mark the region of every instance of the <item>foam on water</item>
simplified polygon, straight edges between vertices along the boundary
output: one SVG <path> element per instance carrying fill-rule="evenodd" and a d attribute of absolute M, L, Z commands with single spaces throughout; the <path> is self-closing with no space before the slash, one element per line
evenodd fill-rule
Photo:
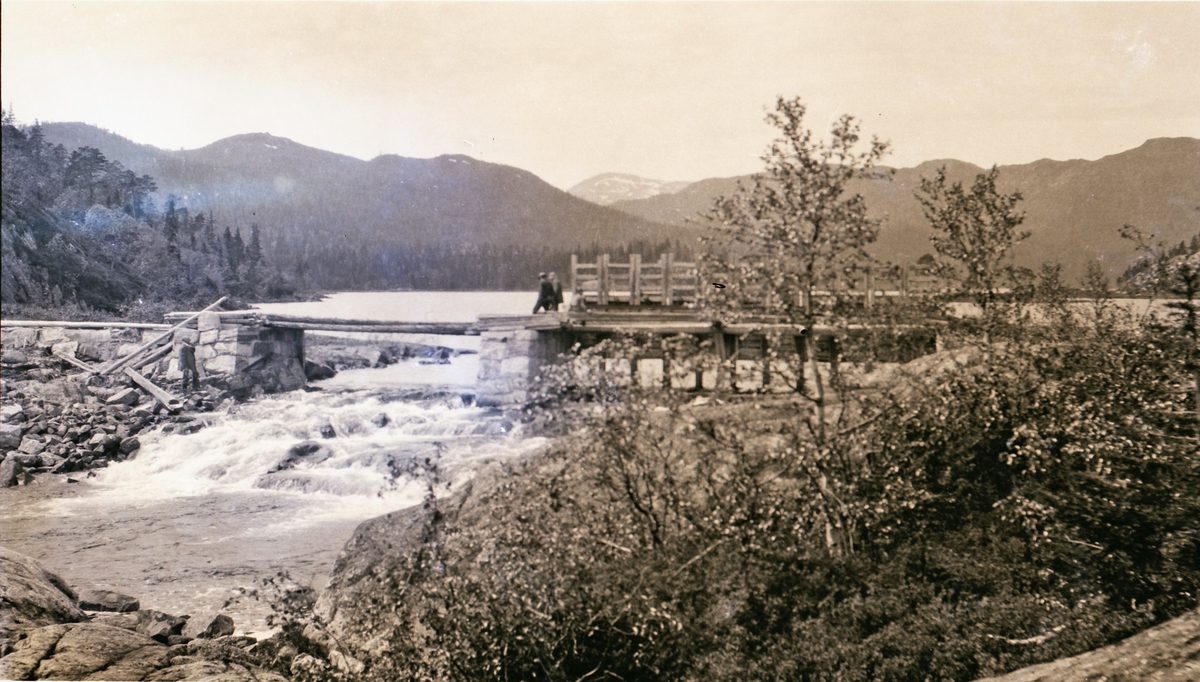
<path fill-rule="evenodd" d="M 350 370 L 317 384 L 322 390 L 269 396 L 233 407 L 228 413 L 199 415 L 208 425 L 194 434 L 182 435 L 158 429 L 139 435 L 142 446 L 135 458 L 101 470 L 89 481 L 90 495 L 54 502 L 58 514 L 79 514 L 96 505 L 140 505 L 217 495 L 284 496 L 280 502 L 293 511 L 303 507 L 304 514 L 291 513 L 266 528 L 293 528 L 332 517 L 365 518 L 419 503 L 433 485 L 443 488 L 469 475 L 479 460 L 510 457 L 540 446 L 542 439 L 527 439 L 496 411 L 469 406 L 476 362 L 474 356 L 463 356 L 446 365 L 423 365 L 411 360 L 381 369 Z M 279 470 L 292 447 L 308 441 L 319 443 L 320 452 Z M 334 437 L 325 437 L 322 428 L 332 428 Z"/>

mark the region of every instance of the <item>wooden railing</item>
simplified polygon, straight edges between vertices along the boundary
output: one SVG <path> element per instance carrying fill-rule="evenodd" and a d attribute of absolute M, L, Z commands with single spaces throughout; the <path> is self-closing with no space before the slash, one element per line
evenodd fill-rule
<path fill-rule="evenodd" d="M 699 285 L 696 263 L 675 261 L 673 254 L 667 253 L 654 263 L 643 263 L 640 254 L 631 254 L 628 263 L 613 263 L 609 254 L 600 254 L 595 263 L 579 263 L 577 254 L 571 256 L 571 288 L 576 300 L 601 305 L 624 303 L 633 306 L 654 303 L 669 306 L 696 302 Z"/>

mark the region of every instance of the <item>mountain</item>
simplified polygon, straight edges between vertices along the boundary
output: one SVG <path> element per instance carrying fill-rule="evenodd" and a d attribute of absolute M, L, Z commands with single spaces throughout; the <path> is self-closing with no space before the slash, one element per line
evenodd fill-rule
<path fill-rule="evenodd" d="M 160 198 L 173 193 L 191 213 L 213 211 L 219 223 L 245 227 L 254 222 L 261 227 L 264 243 L 281 234 L 301 235 L 312 245 L 339 241 L 359 247 L 435 245 L 478 246 L 487 243 L 568 249 L 595 244 L 612 245 L 639 239 L 687 238 L 696 231 L 692 226 L 661 225 L 571 196 L 523 170 L 457 155 L 420 159 L 386 155 L 367 161 L 305 146 L 290 140 L 262 133 L 237 135 L 198 149 L 170 151 L 136 143 L 115 134 L 81 123 L 43 123 L 45 140 L 68 147 L 91 146 L 135 172 L 152 176 L 158 185 Z"/>
<path fill-rule="evenodd" d="M 619 201 L 644 199 L 661 195 L 668 195 L 687 187 L 691 182 L 666 182 L 643 178 L 628 174 L 606 173 L 585 180 L 568 189 L 567 192 L 572 195 L 602 206 L 607 206 Z"/>
<path fill-rule="evenodd" d="M 1192 138 L 1160 138 L 1147 141 L 1140 147 L 1096 160 L 1055 161 L 1046 159 L 1027 164 L 1001 166 L 998 187 L 1003 192 L 1021 191 L 1025 199 L 1019 206 L 1027 215 L 1022 227 L 1033 234 L 1013 250 L 1016 264 L 1034 268 L 1046 261 L 1062 262 L 1069 282 L 1079 277 L 1088 261 L 1099 259 L 1112 275 L 1125 270 L 1133 255 L 1133 248 L 1117 232 L 1123 224 L 1132 224 L 1147 232 L 1156 233 L 1168 243 L 1176 243 L 1200 233 L 1200 140 Z M 935 160 L 907 169 L 898 169 L 886 180 L 856 182 L 851 189 L 864 195 L 872 217 L 882 220 L 879 238 L 871 250 L 878 257 L 898 263 L 910 263 L 932 250 L 929 228 L 914 194 L 922 177 L 931 177 L 944 164 L 949 178 L 968 185 L 983 168 L 956 160 Z M 694 183 L 673 194 L 612 203 L 612 207 L 653 222 L 680 224 L 707 211 L 716 197 L 736 192 L 739 182 L 750 185 L 750 176 L 709 179 Z"/>

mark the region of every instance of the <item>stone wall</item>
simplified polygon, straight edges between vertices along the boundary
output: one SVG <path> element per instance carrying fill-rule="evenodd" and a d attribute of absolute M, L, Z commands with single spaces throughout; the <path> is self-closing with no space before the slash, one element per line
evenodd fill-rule
<path fill-rule="evenodd" d="M 305 386 L 304 361 L 304 331 L 297 329 L 285 329 L 254 325 L 223 324 L 216 313 L 202 313 L 194 324 L 176 331 L 173 340 L 175 351 L 171 354 L 166 375 L 169 380 L 179 380 L 182 376 L 178 358 L 178 348 L 185 340 L 194 345 L 198 371 L 203 375 L 225 377 L 226 386 L 235 393 L 251 391 L 258 385 L 266 393 L 295 390 Z"/>
<path fill-rule="evenodd" d="M 173 336 L 173 353 L 140 371 L 157 382 L 179 381 L 182 376 L 178 360 L 178 347 L 185 339 L 195 345 L 197 365 L 203 377 L 210 378 L 242 397 L 258 389 L 266 393 L 295 390 L 305 386 L 303 330 L 255 326 L 223 325 L 217 313 L 205 313 L 192 326 L 178 329 Z M 169 325 L 112 326 L 91 328 L 67 327 L 46 323 L 42 326 L 4 326 L 0 332 L 5 364 L 22 364 L 28 357 L 52 354 L 68 354 L 96 367 L 124 356 L 166 332 Z"/>
<path fill-rule="evenodd" d="M 566 352 L 571 346 L 570 336 L 566 332 L 554 331 L 510 330 L 506 331 L 486 331 L 482 333 L 476 389 L 476 403 L 482 406 L 520 405 L 526 398 L 529 382 L 543 364 L 555 362 L 560 354 Z"/>
<path fill-rule="evenodd" d="M 0 331 L 0 345 L 11 360 L 15 354 L 44 353 L 57 347 L 59 352 L 71 351 L 74 356 L 86 362 L 100 363 L 110 361 L 131 352 L 139 346 L 164 333 L 169 327 L 165 325 L 146 325 L 142 326 L 82 328 L 55 326 L 4 326 Z"/>

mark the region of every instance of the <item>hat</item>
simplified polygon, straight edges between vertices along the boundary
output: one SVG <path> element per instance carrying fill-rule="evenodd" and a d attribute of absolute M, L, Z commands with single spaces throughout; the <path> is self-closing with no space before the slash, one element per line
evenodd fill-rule
<path fill-rule="evenodd" d="M 545 272 L 540 272 L 538 275 L 539 278 L 543 278 L 547 277 L 547 273 Z"/>

